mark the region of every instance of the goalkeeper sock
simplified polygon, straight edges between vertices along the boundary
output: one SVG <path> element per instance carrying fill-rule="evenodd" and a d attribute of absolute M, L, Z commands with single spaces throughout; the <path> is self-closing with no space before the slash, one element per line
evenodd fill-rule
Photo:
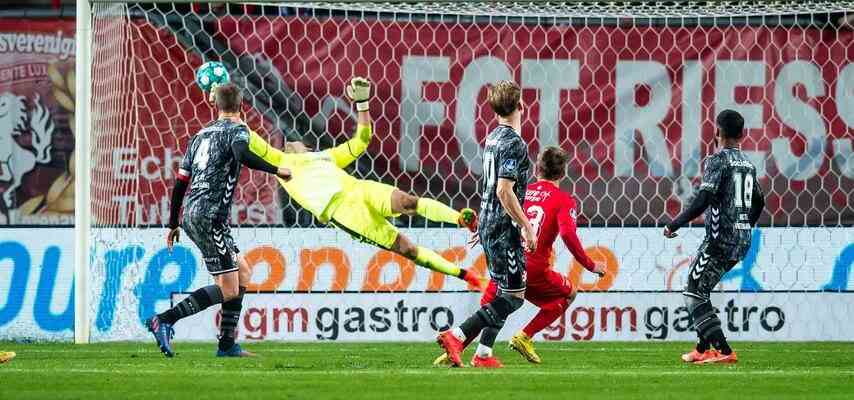
<path fill-rule="evenodd" d="M 186 298 L 170 309 L 158 315 L 159 320 L 166 323 L 173 324 L 179 320 L 197 313 L 215 304 L 219 304 L 223 302 L 223 295 L 221 289 L 216 285 L 209 285 L 193 292 Z"/>
<path fill-rule="evenodd" d="M 417 254 L 415 259 L 415 263 L 420 266 L 452 276 L 459 277 L 461 276 L 461 268 L 447 260 L 437 253 L 429 249 L 419 246 L 417 249 Z"/>
<path fill-rule="evenodd" d="M 239 286 L 239 295 L 235 298 L 223 303 L 222 306 L 222 314 L 220 326 L 220 332 L 218 348 L 222 351 L 227 351 L 234 345 L 236 338 L 236 329 L 242 309 L 242 303 L 246 288 L 245 286 Z"/>
<path fill-rule="evenodd" d="M 419 198 L 417 202 L 416 209 L 417 214 L 429 220 L 436 222 L 443 222 L 456 225 L 458 224 L 460 213 L 444 204 L 435 200 L 426 198 Z"/>

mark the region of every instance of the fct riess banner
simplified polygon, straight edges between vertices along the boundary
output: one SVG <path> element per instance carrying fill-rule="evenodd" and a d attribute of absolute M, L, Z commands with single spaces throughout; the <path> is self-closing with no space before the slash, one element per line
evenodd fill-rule
<path fill-rule="evenodd" d="M 714 151 L 714 118 L 722 109 L 735 109 L 745 117 L 746 137 L 742 147 L 757 167 L 761 185 L 765 188 L 769 211 L 760 222 L 782 225 L 820 224 L 834 226 L 854 223 L 854 149 L 854 46 L 854 32 L 793 27 L 607 27 L 601 26 L 399 21 L 383 19 L 282 17 L 268 18 L 223 18 L 217 26 L 233 52 L 270 60 L 309 116 L 329 120 L 330 133 L 342 132 L 352 117 L 334 107 L 351 75 L 363 75 L 375 82 L 376 139 L 370 151 L 374 173 L 420 193 L 430 193 L 459 206 L 476 204 L 483 140 L 497 120 L 485 102 L 487 84 L 504 78 L 519 81 L 527 109 L 521 133 L 529 144 L 532 158 L 546 145 L 560 145 L 571 153 L 571 189 L 581 203 L 582 222 L 617 224 L 655 224 L 664 215 L 674 216 L 690 196 L 701 172 L 701 159 Z"/>

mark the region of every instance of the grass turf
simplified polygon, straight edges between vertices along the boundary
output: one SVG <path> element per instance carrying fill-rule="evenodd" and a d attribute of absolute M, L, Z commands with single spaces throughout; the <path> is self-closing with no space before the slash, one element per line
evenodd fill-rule
<path fill-rule="evenodd" d="M 854 343 L 734 343 L 741 362 L 734 366 L 712 365 L 700 366 L 679 363 L 678 355 L 691 346 L 687 343 L 537 343 L 544 365 L 530 365 L 500 343 L 498 353 L 507 366 L 501 370 L 491 370 L 432 368 L 430 363 L 439 352 L 435 343 L 251 343 L 244 347 L 260 354 L 260 358 L 214 359 L 214 343 L 176 343 L 177 358 L 165 359 L 152 343 L 117 343 L 88 345 L 0 343 L 0 350 L 15 351 L 19 354 L 10 364 L 0 365 L 0 399 L 150 399 L 154 398 L 303 399 L 416 398 L 443 399 L 447 398 L 486 399 L 509 398 L 526 399 L 639 398 L 674 399 L 733 398 L 769 399 L 806 398 L 850 398 L 854 385 Z"/>

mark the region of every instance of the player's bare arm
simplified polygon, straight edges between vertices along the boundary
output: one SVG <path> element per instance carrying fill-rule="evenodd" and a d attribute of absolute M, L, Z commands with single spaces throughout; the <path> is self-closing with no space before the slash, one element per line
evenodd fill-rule
<path fill-rule="evenodd" d="M 497 196 L 504 209 L 511 218 L 521 229 L 523 244 L 527 251 L 532 251 L 536 249 L 536 236 L 533 227 L 525 214 L 515 194 L 514 189 L 515 181 L 510 179 L 503 178 L 499 178 L 497 182 L 496 191 Z"/>

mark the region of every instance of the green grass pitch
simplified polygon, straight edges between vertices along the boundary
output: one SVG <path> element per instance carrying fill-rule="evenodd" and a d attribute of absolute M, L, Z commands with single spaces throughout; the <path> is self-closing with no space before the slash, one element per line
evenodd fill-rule
<path fill-rule="evenodd" d="M 262 399 L 392 399 L 619 399 L 623 398 L 664 399 L 745 398 L 754 399 L 851 398 L 854 388 L 854 343 L 734 343 L 741 362 L 733 366 L 714 365 L 698 366 L 681 364 L 678 357 L 691 343 L 537 343 L 544 365 L 530 365 L 500 342 L 497 353 L 507 366 L 501 370 L 432 368 L 431 362 L 440 351 L 434 343 L 248 343 L 244 347 L 261 355 L 256 358 L 214 359 L 215 343 L 180 343 L 176 343 L 177 356 L 166 360 L 152 343 L 118 343 L 85 345 L 0 343 L 0 350 L 17 351 L 18 358 L 0 367 L 0 399 Z"/>

